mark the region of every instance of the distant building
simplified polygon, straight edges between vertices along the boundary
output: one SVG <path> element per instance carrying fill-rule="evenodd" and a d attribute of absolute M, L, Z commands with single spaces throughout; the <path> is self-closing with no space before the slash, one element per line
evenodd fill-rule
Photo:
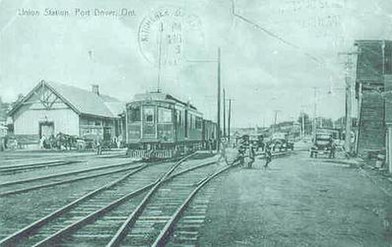
<path fill-rule="evenodd" d="M 300 135 L 301 128 L 299 123 L 296 121 L 286 121 L 271 125 L 271 128 L 272 132 L 280 132 L 285 133 L 292 137 L 296 137 Z"/>
<path fill-rule="evenodd" d="M 98 85 L 92 85 L 92 91 L 89 91 L 63 84 L 43 80 L 21 100 L 15 105 L 9 113 L 13 121 L 14 133 L 17 138 L 26 142 L 34 143 L 44 135 L 46 136 L 55 135 L 60 132 L 65 134 L 77 136 L 85 138 L 101 138 L 108 139 L 123 134 L 123 122 L 119 116 L 125 109 L 125 103 L 114 98 L 100 93 Z"/>

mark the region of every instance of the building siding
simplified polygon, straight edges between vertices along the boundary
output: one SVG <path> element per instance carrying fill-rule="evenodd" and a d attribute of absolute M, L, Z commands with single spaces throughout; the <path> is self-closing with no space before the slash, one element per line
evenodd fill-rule
<path fill-rule="evenodd" d="M 20 109 L 17 115 L 16 113 L 13 120 L 14 122 L 14 127 L 15 135 L 39 135 L 39 123 L 45 121 L 54 122 L 54 133 L 60 132 L 71 135 L 79 135 L 79 116 L 73 110 L 69 109 L 53 109 L 49 110 L 39 109 L 28 109 L 28 107 L 21 107 L 26 109 Z"/>

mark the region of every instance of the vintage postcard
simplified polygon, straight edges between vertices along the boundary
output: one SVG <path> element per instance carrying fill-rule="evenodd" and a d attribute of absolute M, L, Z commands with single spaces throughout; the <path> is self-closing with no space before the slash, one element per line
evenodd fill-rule
<path fill-rule="evenodd" d="M 392 2 L 387 0 L 132 0 L 66 0 L 0 0 L 0 246 L 202 246 L 266 246 L 392 246 Z"/>

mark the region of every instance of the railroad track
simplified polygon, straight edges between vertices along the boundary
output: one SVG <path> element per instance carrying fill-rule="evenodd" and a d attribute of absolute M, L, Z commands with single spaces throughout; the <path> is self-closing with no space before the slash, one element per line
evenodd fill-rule
<path fill-rule="evenodd" d="M 152 196 L 162 191 L 158 189 L 165 184 L 170 184 L 174 190 L 178 184 L 173 184 L 177 179 L 188 180 L 211 172 L 210 166 L 215 164 L 216 157 L 212 157 L 206 161 L 194 160 L 187 160 L 183 159 L 173 165 L 173 163 L 166 163 L 154 166 L 145 166 L 139 170 L 129 173 L 109 184 L 95 190 L 59 209 L 49 215 L 22 229 L 0 241 L 0 245 L 11 246 L 15 245 L 22 246 L 51 246 L 55 245 L 72 246 L 78 245 L 89 246 L 99 246 L 104 245 L 109 242 L 128 215 L 138 208 L 143 201 L 148 201 L 146 194 Z M 188 181 L 186 186 L 187 190 L 193 189 L 194 184 Z M 184 167 L 179 168 L 182 163 Z M 176 173 L 172 174 L 176 168 Z M 164 192 L 166 187 L 162 187 Z"/>
<path fill-rule="evenodd" d="M 4 166 L 0 166 L 0 174 L 12 174 L 14 173 L 26 171 L 34 169 L 44 168 L 60 166 L 68 165 L 73 164 L 80 163 L 83 161 L 77 160 L 54 160 L 52 161 L 47 161 L 41 162 L 31 163 L 16 165 Z"/>
<path fill-rule="evenodd" d="M 197 193 L 201 189 L 212 179 L 221 173 L 229 169 L 231 166 L 221 166 L 215 163 L 214 169 L 206 166 L 198 168 L 191 173 L 187 172 L 180 176 L 177 175 L 187 170 L 185 170 L 174 175 L 169 181 L 158 184 L 155 190 L 153 188 L 149 193 L 132 213 L 128 217 L 123 223 L 121 227 L 107 245 L 107 247 L 122 246 L 164 246 L 171 234 L 174 226 Z"/>
<path fill-rule="evenodd" d="M 162 176 L 161 174 L 166 171 L 173 165 L 173 162 L 166 162 L 159 165 L 145 165 L 120 177 L 114 181 L 91 192 L 81 197 L 76 199 L 67 205 L 54 211 L 46 216 L 0 241 L 0 246 L 13 246 L 13 244 L 30 246 L 46 237 L 65 225 L 71 222 L 75 223 L 81 218 L 88 216 L 92 214 L 96 217 L 110 209 L 119 205 L 125 201 L 150 188 L 157 181 L 156 178 Z M 32 237 L 25 242 L 18 242 L 24 240 L 33 233 L 37 233 Z M 181 164 L 183 160 L 176 163 L 177 165 Z M 42 231 L 36 231 L 42 228 Z"/>
<path fill-rule="evenodd" d="M 143 164 L 137 164 L 137 162 L 132 161 L 116 164 L 103 166 L 99 166 L 85 169 L 81 169 L 73 171 L 59 173 L 43 176 L 34 177 L 32 178 L 9 181 L 0 183 L 0 197 L 28 192 L 34 190 L 79 181 L 117 173 L 120 173 L 140 168 Z"/>

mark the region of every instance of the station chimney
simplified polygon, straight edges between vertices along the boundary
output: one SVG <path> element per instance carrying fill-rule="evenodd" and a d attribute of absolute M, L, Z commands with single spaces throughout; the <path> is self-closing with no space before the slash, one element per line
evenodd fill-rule
<path fill-rule="evenodd" d="M 92 87 L 92 92 L 97 95 L 99 96 L 100 95 L 99 90 L 99 85 L 97 84 L 93 84 Z"/>

